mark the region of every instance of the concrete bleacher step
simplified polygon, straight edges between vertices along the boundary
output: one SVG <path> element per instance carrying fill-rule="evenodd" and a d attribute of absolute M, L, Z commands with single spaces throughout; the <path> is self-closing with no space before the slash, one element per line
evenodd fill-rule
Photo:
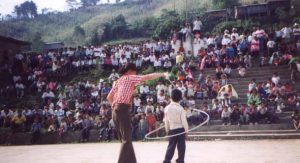
<path fill-rule="evenodd" d="M 200 132 L 217 131 L 231 131 L 248 130 L 285 130 L 291 130 L 293 129 L 293 125 L 290 123 L 287 123 L 283 124 L 267 124 L 249 125 L 209 125 L 203 126 L 199 128 L 192 132 Z"/>
<path fill-rule="evenodd" d="M 230 131 L 214 131 L 198 132 L 190 132 L 189 134 L 190 136 L 195 135 L 236 135 L 253 134 L 283 134 L 300 133 L 300 132 L 293 129 L 294 130 L 246 130 Z"/>
<path fill-rule="evenodd" d="M 211 140 L 232 140 L 259 139 L 299 139 L 300 137 L 300 132 L 288 133 L 283 132 L 281 133 L 255 133 L 237 134 L 202 134 L 188 135 L 188 140 L 192 141 Z"/>
<path fill-rule="evenodd" d="M 295 130 L 290 122 L 289 124 L 285 123 L 287 124 L 269 124 L 247 125 L 231 125 L 227 126 L 221 125 L 211 125 L 203 126 L 188 134 L 188 139 L 193 141 L 204 140 L 211 140 L 222 139 L 226 140 L 239 139 L 291 139 L 300 138 L 300 132 Z"/>

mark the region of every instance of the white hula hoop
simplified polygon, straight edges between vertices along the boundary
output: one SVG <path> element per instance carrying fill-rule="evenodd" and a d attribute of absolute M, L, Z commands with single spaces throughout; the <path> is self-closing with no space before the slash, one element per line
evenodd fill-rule
<path fill-rule="evenodd" d="M 210 119 L 210 116 L 205 112 L 198 109 L 192 109 L 193 111 L 197 111 L 197 112 L 205 114 L 207 118 L 206 119 L 205 121 L 195 127 L 192 128 L 187 131 L 177 134 L 164 136 L 165 137 L 151 137 L 149 136 L 160 130 L 164 128 L 166 127 L 164 126 L 162 126 L 150 132 L 145 135 L 145 139 L 152 140 L 166 139 L 169 138 L 177 136 L 188 133 L 189 132 L 195 130 L 204 125 L 207 124 Z"/>

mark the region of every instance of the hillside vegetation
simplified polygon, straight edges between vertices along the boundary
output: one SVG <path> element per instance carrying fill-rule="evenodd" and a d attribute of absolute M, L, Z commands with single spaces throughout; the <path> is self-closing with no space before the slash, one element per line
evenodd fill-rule
<path fill-rule="evenodd" d="M 41 14 L 32 19 L 29 18 L 15 19 L 0 21 L 0 35 L 3 35 L 34 42 L 42 41 L 43 42 L 52 42 L 61 41 L 68 45 L 74 46 L 95 43 L 99 43 L 102 38 L 103 31 L 112 28 L 117 29 L 121 27 L 126 27 L 127 29 L 123 31 L 125 40 L 134 37 L 146 38 L 155 35 L 160 37 L 165 35 L 173 28 L 175 23 L 179 27 L 178 22 L 182 23 L 185 18 L 185 0 L 152 0 L 151 4 L 147 4 L 135 2 L 127 2 L 115 4 L 107 4 L 80 8 L 72 11 Z M 226 6 L 231 2 L 236 2 L 239 0 L 228 0 L 224 1 L 212 0 L 188 0 L 188 11 L 191 12 L 195 11 L 202 13 L 207 10 L 214 9 L 220 5 Z M 264 0 L 240 0 L 240 4 L 248 4 L 261 2 Z M 195 15 L 189 14 L 189 18 L 195 17 Z M 112 30 L 110 32 L 114 35 L 116 30 Z M 108 41 L 115 40 L 110 38 L 109 37 Z M 174 9 L 178 12 L 172 13 Z M 123 38 L 114 38 L 118 40 Z M 209 27 L 211 31 L 213 29 Z"/>
<path fill-rule="evenodd" d="M 81 45 L 89 42 L 94 31 L 97 30 L 100 35 L 103 31 L 103 25 L 118 15 L 123 14 L 128 23 L 143 19 L 147 17 L 160 15 L 162 9 L 166 9 L 170 10 L 174 8 L 174 0 L 154 0 L 150 5 L 146 5 L 135 3 L 125 3 L 109 5 L 100 5 L 83 8 L 68 12 L 50 13 L 38 16 L 34 19 L 9 20 L 0 22 L 0 34 L 25 40 L 29 40 L 32 41 L 37 33 L 42 34 L 42 40 L 46 42 L 58 41 L 62 41 L 69 45 Z M 74 29 L 77 25 L 83 28 L 85 32 L 85 39 L 77 40 L 72 39 Z M 194 0 L 189 0 L 190 9 L 194 9 L 196 7 L 200 7 L 204 1 Z M 176 10 L 182 12 L 185 6 L 184 1 L 175 1 Z"/>

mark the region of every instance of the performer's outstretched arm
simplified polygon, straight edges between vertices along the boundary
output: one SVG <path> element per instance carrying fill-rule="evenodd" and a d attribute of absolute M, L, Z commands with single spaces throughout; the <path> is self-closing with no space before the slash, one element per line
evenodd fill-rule
<path fill-rule="evenodd" d="M 143 81 L 151 80 L 161 77 L 167 77 L 168 75 L 168 73 L 153 73 L 151 74 L 143 75 L 141 79 Z"/>

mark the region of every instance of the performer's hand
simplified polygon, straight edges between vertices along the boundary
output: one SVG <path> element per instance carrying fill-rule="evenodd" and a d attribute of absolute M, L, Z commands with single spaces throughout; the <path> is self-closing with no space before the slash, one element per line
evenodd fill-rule
<path fill-rule="evenodd" d="M 164 73 L 165 78 L 169 80 L 170 74 L 167 72 Z"/>

